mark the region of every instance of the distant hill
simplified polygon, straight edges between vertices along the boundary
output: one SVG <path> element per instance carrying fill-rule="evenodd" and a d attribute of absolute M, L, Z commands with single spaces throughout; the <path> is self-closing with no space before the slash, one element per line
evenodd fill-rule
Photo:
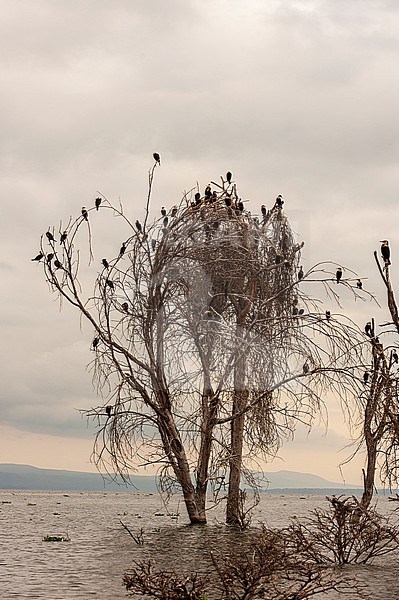
<path fill-rule="evenodd" d="M 50 469 L 42 469 L 27 465 L 9 464 L 0 464 L 0 489 L 54 490 L 77 491 L 119 491 L 142 492 L 156 492 L 156 476 L 148 476 L 132 475 L 131 480 L 133 485 L 127 486 L 119 479 L 119 484 L 107 476 L 103 477 L 97 473 L 92 473 Z M 284 491 L 293 493 L 309 491 L 324 493 L 328 493 L 336 491 L 344 491 L 349 493 L 353 490 L 360 489 L 360 486 L 331 482 L 321 477 L 312 474 L 281 470 L 273 473 L 265 473 L 266 479 L 270 482 L 268 486 L 264 484 L 265 491 L 273 492 Z"/>

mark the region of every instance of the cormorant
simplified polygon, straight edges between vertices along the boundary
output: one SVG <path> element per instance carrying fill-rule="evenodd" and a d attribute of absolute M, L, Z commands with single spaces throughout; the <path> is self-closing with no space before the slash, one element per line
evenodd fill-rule
<path fill-rule="evenodd" d="M 201 200 L 201 196 L 200 192 L 196 192 L 198 193 L 195 193 L 195 203 L 196 205 L 200 204 Z"/>
<path fill-rule="evenodd" d="M 282 195 L 278 195 L 275 202 L 276 206 L 282 208 L 284 201 Z"/>
<path fill-rule="evenodd" d="M 123 242 L 119 252 L 119 258 L 121 258 L 124 254 L 126 250 L 126 244 L 127 243 Z"/>
<path fill-rule="evenodd" d="M 282 260 L 282 256 L 280 255 L 276 255 L 275 258 L 275 264 L 280 264 Z"/>
<path fill-rule="evenodd" d="M 122 303 L 122 308 L 127 315 L 129 312 L 129 307 L 127 302 Z"/>
<path fill-rule="evenodd" d="M 305 362 L 303 366 L 303 374 L 305 374 L 305 375 L 309 373 L 309 367 L 308 363 Z"/>
<path fill-rule="evenodd" d="M 267 209 L 265 205 L 263 203 L 261 206 L 261 212 L 264 217 L 268 216 L 267 215 Z"/>
<path fill-rule="evenodd" d="M 88 213 L 85 207 L 82 207 L 81 212 L 82 215 L 85 220 L 88 221 Z"/>
<path fill-rule="evenodd" d="M 167 212 L 164 206 L 162 206 L 161 209 L 161 213 L 162 217 L 165 217 L 167 214 Z"/>
<path fill-rule="evenodd" d="M 49 253 L 49 255 L 48 253 L 46 259 L 48 264 L 49 263 L 50 263 L 53 258 L 54 258 L 54 254 L 53 253 Z"/>
<path fill-rule="evenodd" d="M 328 310 L 327 309 L 325 313 L 327 321 L 329 321 L 331 318 L 331 312 Z"/>
<path fill-rule="evenodd" d="M 336 272 L 336 279 L 337 283 L 339 283 L 342 277 L 343 272 L 341 267 L 339 267 Z"/>
<path fill-rule="evenodd" d="M 64 231 L 61 235 L 60 239 L 60 243 L 63 244 L 65 241 L 67 237 L 67 231 Z"/>
<path fill-rule="evenodd" d="M 232 174 L 229 170 L 226 175 L 226 176 L 227 181 L 230 185 L 232 177 Z"/>
<path fill-rule="evenodd" d="M 110 287 L 111 290 L 114 290 L 114 284 L 112 280 L 106 279 L 106 285 Z"/>
<path fill-rule="evenodd" d="M 293 316 L 297 316 L 298 314 L 298 308 L 295 306 L 293 306 L 292 312 Z"/>
<path fill-rule="evenodd" d="M 372 326 L 370 321 L 366 323 L 365 328 L 365 333 L 370 337 L 372 337 Z"/>
<path fill-rule="evenodd" d="M 231 205 L 231 198 L 227 196 L 225 198 L 225 203 L 227 207 L 230 207 Z"/>
<path fill-rule="evenodd" d="M 163 220 L 163 224 L 165 228 L 166 227 L 168 226 L 169 219 L 166 215 Z"/>
<path fill-rule="evenodd" d="M 33 261 L 40 261 L 44 256 L 44 255 L 41 251 L 36 257 L 31 259 Z"/>
<path fill-rule="evenodd" d="M 362 282 L 359 278 L 357 281 L 357 285 L 356 283 L 358 289 L 362 289 Z"/>
<path fill-rule="evenodd" d="M 97 211 L 98 211 L 102 201 L 103 200 L 99 197 L 98 196 L 95 200 L 95 206 Z"/>
<path fill-rule="evenodd" d="M 103 258 L 105 259 L 102 259 L 102 265 L 105 266 L 103 267 L 107 269 L 109 268 L 109 264 L 107 260 L 108 259 Z"/>
<path fill-rule="evenodd" d="M 303 279 L 304 275 L 303 267 L 301 266 L 298 272 L 298 280 L 301 281 Z"/>
<path fill-rule="evenodd" d="M 244 210 L 244 205 L 242 201 L 240 200 L 237 205 L 238 210 L 242 213 Z"/>
<path fill-rule="evenodd" d="M 100 340 L 99 339 L 98 337 L 95 337 L 92 342 L 92 345 L 93 349 L 96 349 L 98 345 Z"/>
<path fill-rule="evenodd" d="M 385 265 L 389 265 L 391 264 L 390 259 L 390 251 L 389 244 L 388 240 L 382 240 L 381 251 L 382 257 L 385 263 Z"/>
<path fill-rule="evenodd" d="M 153 156 L 154 160 L 160 165 L 161 165 L 160 157 L 159 153 L 155 152 L 154 151 Z"/>
<path fill-rule="evenodd" d="M 395 349 L 392 354 L 392 357 L 395 363 L 398 364 L 399 360 L 399 357 Z"/>
<path fill-rule="evenodd" d="M 107 417 L 110 417 L 112 412 L 112 409 L 113 407 L 109 405 L 105 407 L 105 412 L 106 410 Z"/>
<path fill-rule="evenodd" d="M 139 233 L 142 232 L 142 226 L 139 220 L 136 220 L 135 224 L 137 229 Z"/>
<path fill-rule="evenodd" d="M 54 266 L 57 268 L 62 268 L 62 264 L 57 258 L 54 262 Z"/>
<path fill-rule="evenodd" d="M 178 210 L 177 206 L 175 205 L 173 205 L 171 209 L 171 217 L 174 218 L 176 217 Z"/>
<path fill-rule="evenodd" d="M 205 189 L 204 195 L 206 199 L 209 199 L 211 197 L 212 193 L 211 187 L 209 184 Z"/>
<path fill-rule="evenodd" d="M 49 241 L 50 242 L 56 242 L 56 240 L 54 238 L 53 234 L 51 232 L 47 231 L 46 234 L 45 234 Z"/>
<path fill-rule="evenodd" d="M 366 372 L 364 372 L 363 377 L 364 384 L 368 384 L 367 383 L 369 379 L 369 374 L 366 370 Z"/>

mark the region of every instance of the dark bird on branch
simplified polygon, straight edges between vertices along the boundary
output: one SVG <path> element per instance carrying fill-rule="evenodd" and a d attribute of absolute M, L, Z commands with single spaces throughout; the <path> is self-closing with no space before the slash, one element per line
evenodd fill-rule
<path fill-rule="evenodd" d="M 160 165 L 161 165 L 160 157 L 159 153 L 155 152 L 154 151 L 153 156 L 154 160 Z"/>
<path fill-rule="evenodd" d="M 82 215 L 85 220 L 88 221 L 88 213 L 85 207 L 82 207 L 81 212 Z"/>
<path fill-rule="evenodd" d="M 280 255 L 276 255 L 275 259 L 274 263 L 275 261 L 275 264 L 280 264 L 282 260 L 283 257 Z"/>
<path fill-rule="evenodd" d="M 105 259 L 102 259 L 102 265 L 105 266 L 103 267 L 107 269 L 109 268 L 109 264 L 107 260 L 108 259 L 103 258 Z"/>
<path fill-rule="evenodd" d="M 64 231 L 61 235 L 60 239 L 60 243 L 63 244 L 65 241 L 67 237 L 67 231 Z"/>
<path fill-rule="evenodd" d="M 115 288 L 114 284 L 112 280 L 106 279 L 106 285 L 112 290 L 116 289 Z"/>
<path fill-rule="evenodd" d="M 343 269 L 339 267 L 336 272 L 336 278 L 337 284 L 339 283 L 342 277 L 343 271 L 341 270 Z"/>
<path fill-rule="evenodd" d="M 303 267 L 301 266 L 298 272 L 298 280 L 301 281 L 303 279 L 304 275 Z"/>
<path fill-rule="evenodd" d="M 47 258 L 46 256 L 47 263 L 50 263 L 54 257 L 54 254 L 52 253 L 47 254 Z"/>
<path fill-rule="evenodd" d="M 230 184 L 232 179 L 232 174 L 229 170 L 226 175 L 227 182 Z"/>
<path fill-rule="evenodd" d="M 231 198 L 227 196 L 225 198 L 225 204 L 227 207 L 231 207 Z"/>
<path fill-rule="evenodd" d="M 163 220 L 163 224 L 165 228 L 166 227 L 168 226 L 169 219 L 166 215 Z"/>
<path fill-rule="evenodd" d="M 277 207 L 282 208 L 284 201 L 282 195 L 278 195 L 276 199 L 275 203 Z"/>
<path fill-rule="evenodd" d="M 390 265 L 391 264 L 390 259 L 390 249 L 388 240 L 381 240 L 382 244 L 381 247 L 381 251 L 382 257 L 386 266 Z"/>
<path fill-rule="evenodd" d="M 51 232 L 47 231 L 46 234 L 45 234 L 49 241 L 50 242 L 56 242 L 56 240 L 54 238 L 53 234 Z"/>
<path fill-rule="evenodd" d="M 119 252 L 119 258 L 121 258 L 124 254 L 126 250 L 126 244 L 127 243 L 123 242 Z"/>
<path fill-rule="evenodd" d="M 201 203 L 201 196 L 200 192 L 196 192 L 194 197 L 195 199 L 195 204 L 198 205 Z"/>
<path fill-rule="evenodd" d="M 399 360 L 399 357 L 395 349 L 392 354 L 392 357 L 395 363 L 398 364 Z"/>
<path fill-rule="evenodd" d="M 142 226 L 139 220 L 136 220 L 135 224 L 137 229 L 139 233 L 142 232 Z"/>
<path fill-rule="evenodd" d="M 358 289 L 362 289 L 362 285 L 363 285 L 361 280 L 359 278 L 357 281 L 357 285 L 356 283 Z"/>
<path fill-rule="evenodd" d="M 298 314 L 298 308 L 295 306 L 293 306 L 292 312 L 293 316 L 297 316 Z"/>
<path fill-rule="evenodd" d="M 31 259 L 31 261 L 40 261 L 44 256 L 44 255 L 41 251 L 37 256 Z"/>
<path fill-rule="evenodd" d="M 242 201 L 240 200 L 237 205 L 238 210 L 242 213 L 244 210 L 244 205 Z"/>
<path fill-rule="evenodd" d="M 303 368 L 303 374 L 305 374 L 305 375 L 309 373 L 309 367 L 308 363 L 304 363 Z"/>
<path fill-rule="evenodd" d="M 100 339 L 97 337 L 95 337 L 92 342 L 92 348 L 95 350 L 97 347 L 99 343 Z"/>
<path fill-rule="evenodd" d="M 369 373 L 366 371 L 363 375 L 363 380 L 364 384 L 368 384 L 367 383 L 369 379 Z"/>
<path fill-rule="evenodd" d="M 372 327 L 371 322 L 367 322 L 365 326 L 365 332 L 369 337 L 373 337 L 372 334 Z"/>
<path fill-rule="evenodd" d="M 129 314 L 129 307 L 127 302 L 125 302 L 121 304 L 122 308 L 126 314 Z"/>
<path fill-rule="evenodd" d="M 205 198 L 208 199 L 211 197 L 212 193 L 211 186 L 209 185 L 207 186 L 206 186 L 204 194 Z"/>
<path fill-rule="evenodd" d="M 105 412 L 106 410 L 107 417 L 110 417 L 112 412 L 112 409 L 113 407 L 109 405 L 105 407 Z"/>
<path fill-rule="evenodd" d="M 57 258 L 54 262 L 54 266 L 57 268 L 62 268 L 62 264 Z"/>
<path fill-rule="evenodd" d="M 95 200 L 95 207 L 97 211 L 98 211 L 102 201 L 103 200 L 99 197 L 98 196 Z"/>
<path fill-rule="evenodd" d="M 161 209 L 161 213 L 162 217 L 165 217 L 167 214 L 167 212 L 164 206 L 162 206 Z"/>
<path fill-rule="evenodd" d="M 328 310 L 327 309 L 325 313 L 327 321 L 329 321 L 331 318 L 331 312 Z"/>
<path fill-rule="evenodd" d="M 175 205 L 173 205 L 171 209 L 171 217 L 174 218 L 176 217 L 178 210 L 177 206 Z"/>
<path fill-rule="evenodd" d="M 265 205 L 263 203 L 261 206 L 261 212 L 264 217 L 268 216 L 267 215 L 267 209 Z"/>

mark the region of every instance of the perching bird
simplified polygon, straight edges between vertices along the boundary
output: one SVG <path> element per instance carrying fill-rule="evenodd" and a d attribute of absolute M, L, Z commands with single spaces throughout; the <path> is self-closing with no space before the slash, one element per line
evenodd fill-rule
<path fill-rule="evenodd" d="M 56 242 L 56 240 L 54 238 L 53 234 L 51 232 L 47 231 L 46 234 L 45 234 L 49 241 L 50 242 Z"/>
<path fill-rule="evenodd" d="M 244 205 L 242 201 L 240 200 L 237 205 L 238 210 L 242 213 L 244 210 Z"/>
<path fill-rule="evenodd" d="M 105 259 L 102 259 L 102 265 L 105 266 L 103 267 L 107 269 L 109 268 L 109 264 L 107 260 L 108 259 L 103 258 Z"/>
<path fill-rule="evenodd" d="M 201 200 L 201 196 L 200 192 L 196 192 L 198 193 L 195 193 L 195 203 L 196 205 L 200 204 Z"/>
<path fill-rule="evenodd" d="M 339 267 L 336 272 L 336 278 L 337 284 L 339 283 L 342 277 L 343 272 L 341 267 Z"/>
<path fill-rule="evenodd" d="M 54 266 L 57 268 L 62 268 L 62 264 L 57 258 L 54 262 Z"/>
<path fill-rule="evenodd" d="M 129 307 L 127 302 L 122 303 L 122 308 L 127 315 L 129 312 Z"/>
<path fill-rule="evenodd" d="M 329 321 L 331 318 L 331 312 L 328 310 L 326 310 L 326 313 L 325 313 L 327 321 Z"/>
<path fill-rule="evenodd" d="M 166 215 L 163 220 L 163 224 L 165 228 L 166 227 L 168 226 L 169 219 Z"/>
<path fill-rule="evenodd" d="M 209 185 L 207 186 L 206 186 L 204 194 L 205 198 L 208 199 L 211 197 L 212 193 L 211 186 Z"/>
<path fill-rule="evenodd" d="M 362 289 L 362 285 L 363 285 L 361 280 L 359 278 L 357 281 L 357 285 L 356 283 L 358 289 Z"/>
<path fill-rule="evenodd" d="M 392 354 L 392 357 L 395 363 L 398 364 L 399 360 L 399 357 L 395 349 Z"/>
<path fill-rule="evenodd" d="M 126 244 L 127 243 L 123 242 L 119 252 L 119 258 L 121 258 L 124 254 L 126 250 Z"/>
<path fill-rule="evenodd" d="M 280 264 L 282 260 L 283 257 L 280 255 L 276 255 L 275 259 L 274 263 L 275 261 L 275 264 Z"/>
<path fill-rule="evenodd" d="M 33 261 L 40 261 L 44 256 L 44 255 L 41 251 L 36 257 L 31 259 Z"/>
<path fill-rule="evenodd" d="M 95 200 L 95 206 L 97 211 L 98 211 L 102 201 L 103 200 L 99 197 L 98 196 Z"/>
<path fill-rule="evenodd" d="M 365 333 L 370 337 L 372 337 L 372 327 L 371 322 L 367 322 L 365 326 Z"/>
<path fill-rule="evenodd" d="M 292 312 L 293 316 L 297 316 L 298 314 L 298 308 L 295 306 L 293 306 Z"/>
<path fill-rule="evenodd" d="M 94 350 L 96 349 L 98 345 L 100 340 L 99 339 L 98 337 L 95 337 L 92 342 L 92 346 Z"/>
<path fill-rule="evenodd" d="M 303 279 L 304 275 L 303 267 L 301 266 L 298 272 L 298 280 L 301 281 Z"/>
<path fill-rule="evenodd" d="M 142 226 L 139 220 L 136 220 L 135 224 L 137 229 L 139 233 L 142 232 Z"/>
<path fill-rule="evenodd" d="M 114 284 L 112 280 L 106 279 L 106 285 L 112 290 L 114 290 Z"/>
<path fill-rule="evenodd" d="M 230 184 L 232 179 L 232 174 L 229 170 L 226 175 L 227 182 Z"/>
<path fill-rule="evenodd" d="M 304 363 L 303 368 L 303 374 L 305 374 L 305 375 L 309 373 L 309 367 L 308 363 Z"/>
<path fill-rule="evenodd" d="M 105 407 L 105 410 L 108 417 L 110 417 L 112 412 L 112 409 L 113 407 L 109 405 Z"/>
<path fill-rule="evenodd" d="M 165 217 L 167 214 L 167 212 L 164 206 L 162 206 L 161 209 L 161 213 L 162 217 Z"/>
<path fill-rule="evenodd" d="M 278 195 L 275 202 L 276 206 L 279 206 L 277 207 L 282 208 L 284 201 L 282 195 Z"/>
<path fill-rule="evenodd" d="M 390 249 L 388 240 L 382 240 L 381 251 L 382 257 L 385 263 L 385 265 L 389 265 L 391 264 L 390 259 Z"/>
<path fill-rule="evenodd" d="M 52 253 L 48 253 L 46 259 L 47 263 L 50 263 L 54 257 L 54 254 Z"/>
<path fill-rule="evenodd" d="M 85 220 L 88 221 L 88 213 L 85 207 L 82 207 L 81 212 L 82 215 Z"/>
<path fill-rule="evenodd" d="M 67 237 L 67 231 L 64 231 L 61 235 L 60 239 L 60 243 L 63 244 L 65 241 Z"/>
<path fill-rule="evenodd" d="M 177 206 L 175 205 L 173 205 L 171 209 L 171 217 L 174 218 L 176 217 L 178 210 Z"/>
<path fill-rule="evenodd" d="M 160 165 L 161 165 L 160 157 L 159 153 L 155 152 L 154 151 L 153 156 L 154 160 Z"/>
<path fill-rule="evenodd" d="M 363 378 L 364 384 L 368 384 L 367 383 L 369 379 L 369 373 L 367 371 L 363 374 Z"/>
<path fill-rule="evenodd" d="M 226 196 L 224 200 L 225 201 L 225 205 L 228 207 L 232 206 L 231 205 L 231 198 L 227 196 Z"/>
<path fill-rule="evenodd" d="M 266 217 L 267 213 L 267 209 L 265 205 L 262 205 L 261 208 L 261 212 L 264 217 Z"/>

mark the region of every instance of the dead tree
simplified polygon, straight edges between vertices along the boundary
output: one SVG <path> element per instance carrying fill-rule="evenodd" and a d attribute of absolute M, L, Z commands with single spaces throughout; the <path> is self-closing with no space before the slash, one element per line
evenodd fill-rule
<path fill-rule="evenodd" d="M 206 496 L 210 488 L 219 499 L 227 480 L 227 522 L 237 524 L 240 512 L 240 481 L 253 483 L 247 461 L 274 455 L 285 436 L 291 435 L 298 420 L 309 423 L 322 406 L 323 394 L 330 389 L 345 402 L 358 395 L 357 365 L 364 363 L 362 344 L 358 343 L 360 331 L 349 319 L 321 310 L 320 303 L 304 292 L 304 286 L 319 283 L 336 302 L 340 299 L 337 290 L 346 289 L 359 296 L 350 270 L 344 272 L 333 263 L 319 264 L 305 272 L 299 267 L 302 244 L 296 244 L 279 196 L 269 211 L 262 209 L 262 218 L 253 217 L 245 207 L 232 180 L 206 187 L 204 195 L 194 189 L 170 210 L 162 209 L 161 217 L 149 223 L 151 188 L 156 163 L 150 173 L 150 184 L 144 221 L 131 223 L 121 207 L 115 207 L 104 197 L 96 199 L 95 207 L 84 209 L 76 220 L 42 238 L 40 254 L 35 260 L 43 265 L 46 278 L 52 290 L 78 309 L 93 328 L 93 375 L 105 404 L 86 412 L 99 425 L 93 456 L 98 466 L 126 476 L 137 463 L 160 465 L 160 486 L 165 491 L 173 491 L 176 482 L 181 489 L 191 523 L 206 523 Z M 85 293 L 87 270 L 81 268 L 80 236 L 87 228 L 92 269 L 91 230 L 99 209 L 122 219 L 126 232 L 116 257 L 97 263 L 94 292 Z"/>

